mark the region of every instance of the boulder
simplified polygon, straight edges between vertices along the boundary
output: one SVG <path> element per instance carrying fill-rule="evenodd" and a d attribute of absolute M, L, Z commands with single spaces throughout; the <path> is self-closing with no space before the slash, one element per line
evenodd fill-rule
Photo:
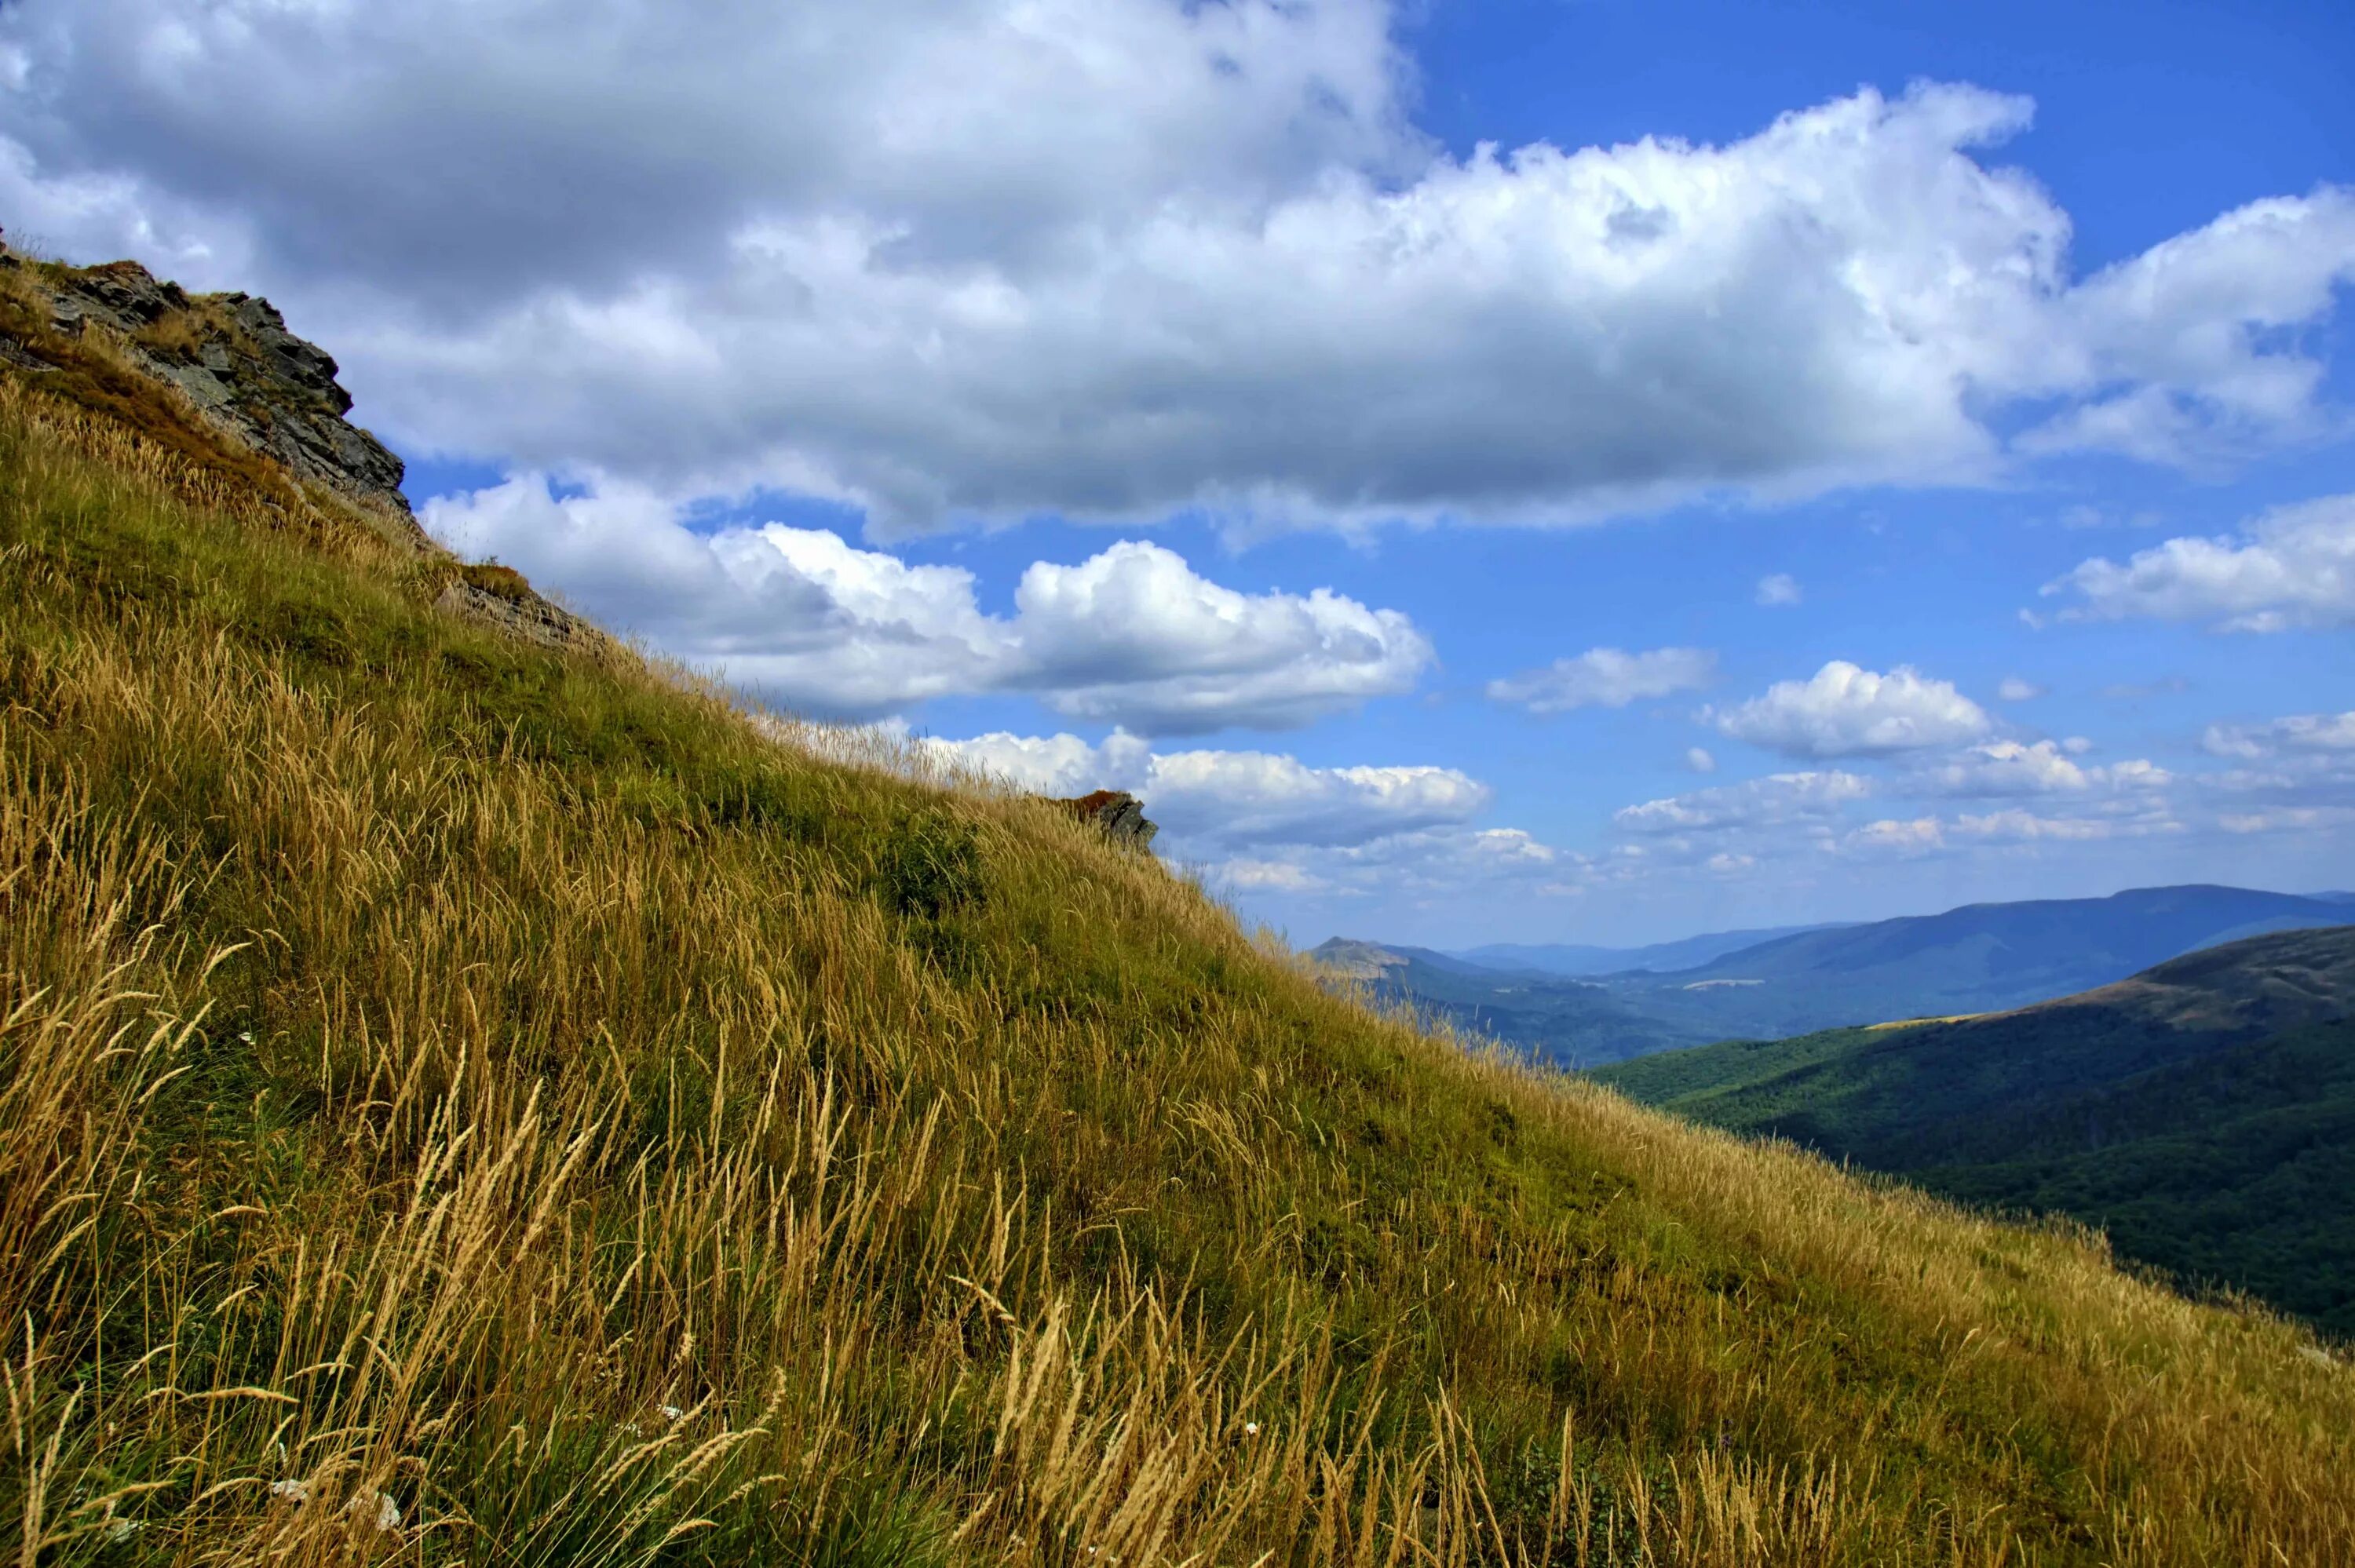
<path fill-rule="evenodd" d="M 1086 823 L 1097 828 L 1114 842 L 1129 848 L 1148 849 L 1158 827 L 1145 816 L 1141 800 L 1125 791 L 1100 789 L 1082 797 L 1057 800 L 1053 802 Z"/>

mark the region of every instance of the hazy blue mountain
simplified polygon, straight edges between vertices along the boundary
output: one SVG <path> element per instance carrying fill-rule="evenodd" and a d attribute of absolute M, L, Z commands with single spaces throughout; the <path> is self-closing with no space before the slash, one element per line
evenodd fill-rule
<path fill-rule="evenodd" d="M 1564 1067 L 1588 1066 L 1716 1038 L 1672 1025 L 1631 1006 L 1605 987 L 1556 976 L 1487 969 L 1444 953 L 1337 938 L 1314 949 L 1310 956 L 1331 972 L 1367 983 L 1384 1000 L 1407 1001 L 1475 1035 L 1491 1038 Z"/>
<path fill-rule="evenodd" d="M 1672 971 L 1701 965 L 1733 952 L 1784 937 L 1835 928 L 1837 923 L 1718 932 L 1630 948 L 1570 944 L 1493 944 L 1455 952 L 1452 957 L 1492 969 L 1583 977 L 1637 971 Z"/>
<path fill-rule="evenodd" d="M 1783 1038 L 1847 1024 L 2002 1011 L 2106 984 L 2190 950 L 2266 933 L 2345 923 L 2350 905 L 2326 897 L 2199 885 L 2134 890 L 2102 898 L 1972 905 L 1932 916 L 1761 933 L 1723 933 L 1615 952 L 1620 968 L 1573 977 L 1549 967 L 1612 949 L 1499 944 L 1456 954 L 1338 939 L 1317 951 L 1328 960 L 1347 950 L 1383 991 L 1421 997 L 1459 1022 L 1567 1065 L 1590 1066 L 1673 1045 L 1737 1038 Z M 1729 941 L 1741 944 L 1672 969 L 1666 964 Z"/>
<path fill-rule="evenodd" d="M 1789 1036 L 1843 1024 L 2006 1010 L 2102 986 L 2189 951 L 2254 935 L 2344 923 L 2349 906 L 2309 896 L 2208 885 L 2137 889 L 2101 898 L 1971 905 L 1939 914 L 1798 933 L 1761 942 L 1672 974 L 1599 977 L 1636 1010 L 1688 1033 L 1729 1036 Z"/>
<path fill-rule="evenodd" d="M 1734 1042 L 1651 1055 L 1594 1075 L 1634 1097 L 1731 1129 L 1792 1138 L 1834 1157 L 1895 1172 L 1955 1199 L 2012 1209 L 2063 1212 L 2107 1229 L 2121 1254 L 2166 1268 L 2187 1284 L 2219 1282 L 2247 1289 L 2340 1332 L 2355 1332 L 2355 925 L 2246 938 L 2169 961 L 2120 983 L 2025 1009 L 1949 1022 L 1841 1029 L 1776 1042 Z"/>

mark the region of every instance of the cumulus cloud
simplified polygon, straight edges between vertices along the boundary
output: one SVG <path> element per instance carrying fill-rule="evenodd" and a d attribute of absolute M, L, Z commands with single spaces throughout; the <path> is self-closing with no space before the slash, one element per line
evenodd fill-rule
<path fill-rule="evenodd" d="M 1950 758 L 1915 769 L 1906 780 L 1913 789 L 1939 795 L 1964 798 L 2087 793 L 2105 789 L 2157 789 L 2169 782 L 2169 772 L 2146 759 L 2130 759 L 2108 766 L 2087 766 L 2076 760 L 2085 747 L 2051 739 L 2027 743 L 2008 739 L 1998 739 L 1964 749 Z"/>
<path fill-rule="evenodd" d="M 2042 588 L 2044 596 L 2073 596 L 2061 620 L 2113 620 L 2133 618 L 2208 622 L 2223 630 L 2267 632 L 2296 628 L 2355 626 L 2355 493 L 2323 498 L 2268 512 L 2235 535 L 2215 537 L 2177 537 L 2136 554 L 2123 566 L 2104 556 L 2088 559 Z"/>
<path fill-rule="evenodd" d="M 1163 832 L 1156 845 L 1175 860 L 1199 865 L 1212 886 L 1240 895 L 1320 900 L 1377 897 L 1394 907 L 1454 903 L 1504 895 L 1553 896 L 1580 891 L 1585 885 L 1590 863 L 1517 828 L 1473 825 L 1493 800 L 1489 787 L 1456 769 L 1426 766 L 1313 767 L 1284 753 L 1205 749 L 1161 751 L 1136 736 L 1117 730 L 1100 743 L 1068 734 L 1035 737 L 999 732 L 960 740 L 922 736 L 910 742 L 937 758 L 1037 792 L 1069 795 L 1098 788 L 1125 789 L 1138 795 Z"/>
<path fill-rule="evenodd" d="M 1787 114 L 1737 142 L 1444 152 L 1411 125 L 1412 80 L 1382 1 L 898 0 L 823 8 L 580 1 L 556 26 L 538 0 L 291 5 L 280 0 L 19 0 L 0 13 L 22 85 L 0 101 L 0 204 L 39 215 L 69 249 L 134 251 L 208 284 L 265 287 L 345 359 L 368 418 L 410 448 L 494 455 L 548 471 L 593 465 L 673 495 L 777 485 L 863 506 L 871 535 L 1046 513 L 1130 522 L 1194 506 L 1262 525 L 1408 517 L 1560 521 L 1717 493 L 1782 499 L 1846 483 L 1970 482 L 2005 467 L 2004 409 L 2051 410 L 2027 444 L 2163 458 L 2296 438 L 2314 427 L 2322 370 L 2294 327 L 2323 317 L 2355 261 L 2355 196 L 2334 188 L 2246 207 L 2088 279 L 2067 271 L 2068 217 L 2036 181 L 1989 158 L 2030 116 L 2025 101 L 1955 84 L 1852 96 Z"/>
<path fill-rule="evenodd" d="M 2030 701 L 2046 694 L 2047 688 L 2020 677 L 2008 675 L 1998 683 L 1998 694 L 2000 700 L 2014 703 Z"/>
<path fill-rule="evenodd" d="M 1174 840 L 1200 849 L 1282 844 L 1337 847 L 1466 822 L 1490 803 L 1489 788 L 1457 769 L 1427 766 L 1315 768 L 1288 755 L 1243 750 L 1156 751 L 1141 738 L 1118 731 L 1099 745 L 1066 733 L 1039 738 L 1000 732 L 963 740 L 925 738 L 918 745 L 1036 792 L 1068 796 L 1100 788 L 1127 789 L 1143 799 L 1150 814 Z"/>
<path fill-rule="evenodd" d="M 1870 852 L 1890 852 L 1903 855 L 1922 853 L 1945 846 L 1941 823 L 1933 816 L 1909 820 L 1887 819 L 1869 822 L 1850 832 L 1844 840 L 1846 847 Z"/>
<path fill-rule="evenodd" d="M 1554 714 L 1590 705 L 1623 707 L 1638 699 L 1656 698 L 1706 686 L 1715 673 L 1716 654 L 1698 648 L 1672 647 L 1632 653 L 1616 648 L 1603 647 L 1555 662 L 1548 667 L 1490 682 L 1486 692 L 1491 700 L 1523 707 L 1535 714 Z"/>
<path fill-rule="evenodd" d="M 1834 770 L 1780 774 L 1623 807 L 1614 814 L 1614 823 L 1625 832 L 1647 834 L 1684 834 L 1783 825 L 1835 816 L 1846 806 L 1871 794 L 1870 781 L 1852 773 Z"/>
<path fill-rule="evenodd" d="M 2153 831 L 2153 823 L 2126 822 L 2105 818 L 2047 816 L 2016 808 L 1977 815 L 1965 814 L 1956 818 L 1952 830 L 1971 838 L 2011 842 L 2057 841 L 2083 842 L 2105 839 L 2125 833 Z"/>
<path fill-rule="evenodd" d="M 1203 733 L 1228 726 L 1287 728 L 1412 686 L 1433 653 L 1407 617 L 1329 592 L 1242 594 L 1202 578 L 1177 554 L 1152 543 L 1121 541 L 1075 567 L 1035 562 L 1017 583 L 1012 617 L 988 616 L 978 607 L 973 575 L 960 567 L 911 565 L 888 553 L 858 549 L 830 531 L 771 524 L 697 534 L 658 496 L 621 484 L 559 499 L 536 474 L 429 505 L 425 524 L 457 549 L 494 556 L 563 590 L 601 620 L 783 705 L 818 716 L 873 718 L 933 697 L 992 692 L 1031 692 L 1057 712 L 1156 734 Z"/>
<path fill-rule="evenodd" d="M 1698 747 L 1689 747 L 1685 755 L 1686 765 L 1694 773 L 1706 774 L 1714 772 L 1717 766 L 1716 759 L 1707 749 Z"/>
<path fill-rule="evenodd" d="M 1959 851 L 1976 845 L 1997 846 L 2094 842 L 2185 832 L 2163 802 L 2152 800 L 2127 810 L 2101 813 L 2044 813 L 2020 808 L 2005 808 L 1980 813 L 1965 812 L 1947 819 L 1930 814 L 1912 819 L 1887 819 L 1866 823 L 1849 832 L 1841 841 L 1843 850 L 1913 857 Z"/>
<path fill-rule="evenodd" d="M 2281 832 L 2310 833 L 2355 827 L 2355 806 L 2318 806 L 2314 807 L 2284 807 L 2256 811 L 2222 813 L 2217 822 L 2225 832 L 2241 836 Z"/>
<path fill-rule="evenodd" d="M 1754 598 L 1757 604 L 1766 607 L 1787 607 L 1798 605 L 1802 599 L 1802 591 L 1796 579 L 1789 574 L 1774 573 L 1761 578 L 1756 587 Z"/>
<path fill-rule="evenodd" d="M 2285 752 L 2355 753 L 2355 712 L 2292 715 L 2257 726 L 2211 725 L 2202 736 L 2202 747 L 2213 756 L 2252 759 L 2268 758 Z"/>
<path fill-rule="evenodd" d="M 1926 677 L 1906 665 L 1882 674 L 1845 661 L 1832 661 L 1807 682 L 1785 681 L 1735 708 L 1706 713 L 1722 733 L 1790 756 L 1813 758 L 1890 755 L 1976 739 L 1992 728 L 1987 714 L 1949 683 Z"/>

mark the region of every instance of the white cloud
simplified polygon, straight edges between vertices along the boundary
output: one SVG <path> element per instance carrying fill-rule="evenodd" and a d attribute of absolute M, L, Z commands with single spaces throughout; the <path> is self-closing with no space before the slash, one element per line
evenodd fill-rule
<path fill-rule="evenodd" d="M 1486 693 L 1491 700 L 1525 707 L 1535 714 L 1554 714 L 1589 705 L 1623 707 L 1636 700 L 1659 697 L 1704 687 L 1715 673 L 1716 654 L 1702 649 L 1673 647 L 1632 653 L 1620 649 L 1604 647 L 1555 661 L 1550 666 L 1488 683 Z"/>
<path fill-rule="evenodd" d="M 1849 832 L 1845 842 L 1849 847 L 1869 851 L 1892 852 L 1901 854 L 1916 854 L 1945 847 L 1945 841 L 1940 822 L 1931 816 L 1910 820 L 1881 820 L 1868 823 Z"/>
<path fill-rule="evenodd" d="M 2030 701 L 2046 694 L 2046 687 L 2016 676 L 2007 676 L 1998 683 L 1998 694 L 2000 700 L 2014 703 Z"/>
<path fill-rule="evenodd" d="M 2073 759 L 2086 748 L 2082 745 L 2045 740 L 2030 743 L 2001 738 L 1966 748 L 1946 760 L 1917 768 L 1906 780 L 1915 789 L 1944 796 L 1965 798 L 2085 793 L 2103 789 L 2153 789 L 2164 787 L 2171 778 L 2166 770 L 2144 759 L 2126 760 L 2106 767 L 2088 767 Z"/>
<path fill-rule="evenodd" d="M 1300 896 L 1333 891 L 1333 885 L 1302 865 L 1283 862 L 1235 857 L 1218 863 L 1210 873 L 1213 883 L 1239 894 L 1275 894 Z"/>
<path fill-rule="evenodd" d="M 1716 771 L 1717 764 L 1713 755 L 1703 747 L 1694 747 L 1687 750 L 1685 758 L 1688 768 L 1695 773 L 1709 774 Z"/>
<path fill-rule="evenodd" d="M 1175 861 L 1199 864 L 1211 886 L 1241 895 L 1316 900 L 1376 898 L 1391 907 L 1462 904 L 1505 894 L 1554 897 L 1583 887 L 1588 863 L 1517 829 L 1472 826 L 1493 800 L 1488 787 L 1454 768 L 1417 766 L 1317 768 L 1287 755 L 1252 751 L 1156 750 L 1142 738 L 1117 731 L 1099 744 L 1069 734 L 1028 737 L 1001 732 L 961 740 L 924 737 L 910 742 L 941 758 L 984 771 L 1027 790 L 1066 797 L 1102 787 L 1131 790 L 1163 831 L 1155 847 Z"/>
<path fill-rule="evenodd" d="M 2292 327 L 2322 319 L 2355 259 L 2355 196 L 2335 188 L 2247 207 L 2083 281 L 2067 274 L 2068 217 L 2037 182 L 1987 153 L 2029 122 L 2027 102 L 1961 85 L 1857 95 L 1785 115 L 1740 142 L 1444 153 L 1407 122 L 1413 83 L 1394 36 L 1404 8 L 1371 0 L 915 0 L 778 7 L 578 0 L 557 26 L 537 0 L 426 0 L 376 5 L 255 0 L 21 0 L 0 14 L 25 83 L 0 101 L 0 206 L 37 215 L 69 249 L 141 253 L 202 283 L 265 288 L 346 361 L 367 418 L 411 448 L 497 455 L 550 471 L 593 466 L 672 495 L 774 485 L 856 502 L 877 534 L 1046 512 L 1127 522 L 1195 505 L 1261 524 L 1453 517 L 1554 522 L 1719 493 L 1781 500 L 1846 483 L 1974 482 L 2003 470 L 2002 410 L 2054 408 L 2038 450 L 2100 446 L 2159 459 L 2296 438 L 2314 429 L 2321 368 Z"/>
<path fill-rule="evenodd" d="M 1980 813 L 1965 812 L 1945 820 L 1934 815 L 1877 821 L 1850 831 L 1841 842 L 1849 851 L 1892 853 L 1908 858 L 1976 846 L 2092 842 L 2184 832 L 2162 800 L 2147 800 L 2122 810 L 2083 815 L 2047 814 L 2013 807 Z"/>
<path fill-rule="evenodd" d="M 1802 601 L 1802 590 L 1796 579 L 1788 574 L 1775 573 L 1761 578 L 1756 587 L 1754 598 L 1757 604 L 1767 607 L 1795 607 Z"/>
<path fill-rule="evenodd" d="M 2009 809 L 1981 815 L 1964 814 L 1955 820 L 1952 831 L 1977 839 L 2018 842 L 2053 840 L 2081 842 L 2107 839 L 2126 831 L 2119 822 L 2104 819 L 2042 816 L 2019 809 Z"/>
<path fill-rule="evenodd" d="M 1206 863 L 1207 881 L 1239 893 L 1321 900 L 1372 899 L 1391 912 L 1453 906 L 1469 911 L 1491 906 L 1497 897 L 1556 897 L 1577 894 L 1587 887 L 1588 863 L 1518 830 L 1445 827 L 1388 835 L 1361 843 L 1335 845 L 1284 844 Z"/>
<path fill-rule="evenodd" d="M 2223 813 L 2218 820 L 2221 827 L 2228 832 L 2243 835 L 2286 832 L 2310 833 L 2355 826 L 2355 807 L 2340 806 L 2286 807 L 2254 812 Z"/>
<path fill-rule="evenodd" d="M 2060 613 L 2063 620 L 2106 620 L 2137 618 L 2211 622 L 2221 630 L 2266 632 L 2298 627 L 2355 626 L 2355 494 L 2323 498 L 2266 513 L 2235 535 L 2211 538 L 2178 537 L 2136 554 L 2123 566 L 2104 557 L 2089 559 L 2042 588 L 2044 596 L 2074 595 L 2076 601 Z"/>
<path fill-rule="evenodd" d="M 929 738 L 917 742 L 936 754 L 984 769 L 1032 791 L 1068 797 L 1103 787 L 1134 791 L 1180 851 L 1268 845 L 1343 846 L 1466 823 L 1491 802 L 1489 788 L 1456 769 L 1425 766 L 1313 768 L 1288 755 L 1252 751 L 1198 750 L 1158 752 L 1135 736 L 1118 731 L 1098 746 L 1069 734 L 1037 738 L 999 732 L 964 740 Z"/>
<path fill-rule="evenodd" d="M 2258 726 L 2211 726 L 2202 736 L 2202 748 L 2214 756 L 2253 759 L 2274 756 L 2281 752 L 2355 752 L 2355 711 L 2335 715 L 2323 714 L 2293 715 Z"/>
<path fill-rule="evenodd" d="M 1614 812 L 1614 821 L 1624 831 L 1647 834 L 1702 833 L 1741 828 L 1770 827 L 1836 815 L 1843 806 L 1871 794 L 1870 781 L 1854 774 L 1836 770 L 1780 774 L 1627 806 Z"/>
<path fill-rule="evenodd" d="M 1760 696 L 1730 710 L 1704 712 L 1724 734 L 1791 756 L 1815 758 L 1884 755 L 1976 739 L 1992 727 L 1987 715 L 1949 683 L 1928 678 L 1903 665 L 1882 675 L 1843 660 L 1827 662 L 1811 680 L 1779 682 Z"/>
<path fill-rule="evenodd" d="M 936 696 L 990 692 L 1032 692 L 1057 712 L 1159 734 L 1201 733 L 1230 726 L 1288 728 L 1412 686 L 1433 652 L 1406 616 L 1329 592 L 1243 594 L 1205 580 L 1175 553 L 1153 543 L 1120 542 L 1075 567 L 1035 562 L 1018 580 L 1012 617 L 987 616 L 978 608 L 972 574 L 959 567 L 908 565 L 890 554 L 857 549 L 831 532 L 772 524 L 697 535 L 664 500 L 620 483 L 559 500 L 538 475 L 428 505 L 426 525 L 460 550 L 496 556 L 563 593 L 604 621 L 786 705 L 822 716 L 876 717 Z"/>

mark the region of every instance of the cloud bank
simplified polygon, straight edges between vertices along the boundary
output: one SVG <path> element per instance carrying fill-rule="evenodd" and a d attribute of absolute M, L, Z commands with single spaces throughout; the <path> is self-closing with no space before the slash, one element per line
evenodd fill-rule
<path fill-rule="evenodd" d="M 1548 667 L 1490 682 L 1486 690 L 1489 699 L 1545 715 L 1591 705 L 1623 707 L 1636 700 L 1660 697 L 1705 686 L 1715 673 L 1716 655 L 1706 650 L 1673 647 L 1632 653 L 1605 646 L 1555 662 Z"/>
<path fill-rule="evenodd" d="M 1150 735 L 1199 734 L 1227 726 L 1286 729 L 1411 687 L 1433 657 L 1430 643 L 1405 616 L 1326 591 L 1246 595 L 1208 581 L 1168 548 L 1124 540 L 1074 566 L 1034 562 L 1017 582 L 1010 618 L 983 613 L 971 572 L 855 548 L 830 531 L 771 524 L 697 534 L 659 497 L 620 488 L 559 499 L 538 475 L 429 505 L 423 520 L 437 535 L 470 555 L 494 556 L 564 588 L 599 619 L 781 705 L 816 717 L 865 719 L 899 712 L 929 697 L 1025 692 L 1068 717 L 1108 721 Z"/>
<path fill-rule="evenodd" d="M 2355 493 L 2322 498 L 2270 511 L 2234 535 L 2217 537 L 2177 537 L 2136 554 L 2123 566 L 2105 557 L 2088 559 L 2042 589 L 2044 596 L 2074 596 L 2060 618 L 2073 620 L 2116 620 L 2133 618 L 2208 622 L 2222 630 L 2264 632 L 2355 625 Z"/>
<path fill-rule="evenodd" d="M 598 470 L 673 497 L 773 484 L 861 506 L 874 536 L 1046 513 L 1130 523 L 1197 508 L 1256 526 L 1448 518 L 1554 523 L 1719 493 L 1777 501 L 1852 483 L 1976 482 L 2023 454 L 2095 450 L 2177 463 L 2306 438 L 2319 428 L 2322 368 L 2293 329 L 2323 318 L 2355 269 L 2355 195 L 2334 187 L 2251 204 L 2089 278 L 2068 270 L 2069 217 L 2040 185 L 1990 154 L 2030 121 L 2028 102 L 1960 84 L 1858 94 L 1789 113 L 1737 142 L 1441 152 L 1412 128 L 1395 9 L 1375 0 L 891 0 L 828 9 L 582 0 L 557 26 L 538 0 L 293 5 L 280 0 L 22 0 L 0 14 L 15 87 L 0 97 L 0 201 L 69 249 L 136 252 L 194 281 L 266 286 L 345 358 L 369 418 L 410 449 L 492 454 L 538 471 Z"/>

